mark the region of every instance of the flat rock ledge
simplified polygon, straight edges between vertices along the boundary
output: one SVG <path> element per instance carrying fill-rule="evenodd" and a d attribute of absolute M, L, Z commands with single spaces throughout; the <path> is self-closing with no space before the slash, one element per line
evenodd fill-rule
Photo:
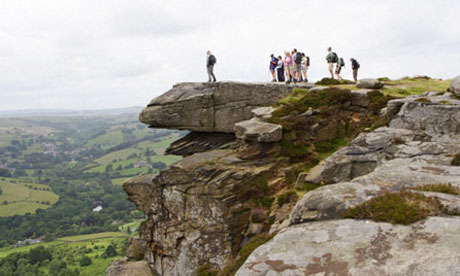
<path fill-rule="evenodd" d="M 144 110 L 140 113 L 140 121 L 153 127 L 158 128 L 166 128 L 187 130 L 203 132 L 221 132 L 230 133 L 234 132 L 234 124 L 249 119 L 254 116 L 251 111 L 259 107 L 264 107 L 273 105 L 281 98 L 290 93 L 293 87 L 311 88 L 313 84 L 308 84 L 290 85 L 278 83 L 253 83 L 231 82 L 218 82 L 216 83 L 180 83 L 173 86 L 173 88 L 162 95 L 152 100 Z"/>
<path fill-rule="evenodd" d="M 458 275 L 458 267 L 460 263 L 460 253 L 458 249 L 460 245 L 460 217 L 431 217 L 423 221 L 407 226 L 395 225 L 370 221 L 342 220 L 334 220 L 308 223 L 292 226 L 282 231 L 269 242 L 261 246 L 254 251 L 235 275 L 240 276 L 264 275 L 268 276 L 315 275 L 356 276 L 368 275 L 379 276 L 389 275 L 396 276 L 419 275 L 437 275 L 441 276 Z"/>

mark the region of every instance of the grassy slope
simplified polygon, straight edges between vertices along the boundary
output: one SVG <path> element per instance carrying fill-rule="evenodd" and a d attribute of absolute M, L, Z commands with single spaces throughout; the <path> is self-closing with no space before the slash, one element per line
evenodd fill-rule
<path fill-rule="evenodd" d="M 36 190 L 26 187 L 26 185 L 41 189 L 50 187 L 46 185 L 32 183 L 23 179 L 15 178 L 2 178 L 0 181 L 0 186 L 4 192 L 0 197 L 0 204 L 5 200 L 9 202 L 7 205 L 0 205 L 0 216 L 10 216 L 18 214 L 22 215 L 26 213 L 34 213 L 38 208 L 45 209 L 56 203 L 60 197 L 51 191 L 40 190 Z M 50 205 L 41 204 L 42 201 L 49 201 Z M 38 200 L 41 203 L 37 203 Z"/>
<path fill-rule="evenodd" d="M 128 236 L 120 232 L 106 232 L 94 234 L 84 235 L 65 237 L 55 241 L 14 248 L 0 249 L 0 259 L 10 254 L 18 252 L 26 252 L 33 248 L 41 245 L 47 247 L 52 247 L 57 249 L 61 252 L 66 252 L 65 256 L 72 256 L 74 259 L 74 264 L 72 265 L 65 259 L 69 268 L 78 268 L 82 274 L 80 275 L 93 276 L 105 275 L 105 271 L 112 260 L 121 257 L 119 249 Z M 101 257 L 108 245 L 113 244 L 117 245 L 118 256 L 105 259 Z M 84 254 L 92 259 L 92 264 L 85 267 L 80 267 L 78 261 Z M 44 266 L 41 270 L 47 272 L 49 268 L 48 266 Z"/>

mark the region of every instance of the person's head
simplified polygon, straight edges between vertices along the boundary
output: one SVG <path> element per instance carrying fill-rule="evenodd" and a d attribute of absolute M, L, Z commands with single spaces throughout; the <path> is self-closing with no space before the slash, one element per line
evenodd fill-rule
<path fill-rule="evenodd" d="M 271 53 L 270 58 L 273 58 L 274 56 L 274 54 L 272 54 Z"/>
<path fill-rule="evenodd" d="M 211 53 L 211 51 L 209 50 L 205 53 L 208 55 L 212 54 Z"/>
<path fill-rule="evenodd" d="M 328 52 L 331 52 L 332 50 L 332 48 L 330 47 L 328 47 Z"/>
<path fill-rule="evenodd" d="M 286 54 L 286 56 L 291 56 L 290 52 L 287 51 Z"/>
<path fill-rule="evenodd" d="M 293 50 L 293 53 L 296 53 L 297 51 L 297 49 L 295 47 Z"/>
<path fill-rule="evenodd" d="M 301 56 L 304 57 L 305 57 L 305 53 L 301 53 Z"/>
<path fill-rule="evenodd" d="M 350 62 L 354 61 L 353 60 L 353 58 L 350 58 Z"/>

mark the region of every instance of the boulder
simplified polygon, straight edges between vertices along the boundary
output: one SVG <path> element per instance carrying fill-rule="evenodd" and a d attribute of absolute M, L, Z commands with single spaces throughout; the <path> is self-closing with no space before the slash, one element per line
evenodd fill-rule
<path fill-rule="evenodd" d="M 152 276 L 153 274 L 147 262 L 145 261 L 130 262 L 125 258 L 121 258 L 123 259 L 118 259 L 113 261 L 107 269 L 106 272 L 106 276 L 127 276 L 125 275 L 134 276 Z"/>
<path fill-rule="evenodd" d="M 352 220 L 334 220 L 306 223 L 289 227 L 278 234 L 272 240 L 256 249 L 237 272 L 236 276 L 275 275 L 283 276 L 298 275 L 373 275 L 377 276 L 390 275 L 402 276 L 407 275 L 458 275 L 458 267 L 460 263 L 460 251 L 455 249 L 460 248 L 460 217 L 432 217 L 409 226 L 395 225 L 364 220 L 360 221 Z"/>
<path fill-rule="evenodd" d="M 282 140 L 282 126 L 280 125 L 264 122 L 257 118 L 252 118 L 252 119 L 240 122 L 235 124 L 235 134 L 237 138 L 249 141 L 266 142 L 276 142 Z"/>
<path fill-rule="evenodd" d="M 148 247 L 147 242 L 141 239 L 132 237 L 129 240 L 129 245 L 126 250 L 125 254 L 129 261 L 130 260 L 137 260 L 135 261 L 143 260 L 147 251 Z"/>
<path fill-rule="evenodd" d="M 352 100 L 351 104 L 355 106 L 364 107 L 368 107 L 370 100 L 368 96 L 367 95 L 370 91 L 374 91 L 373 90 L 365 89 L 363 90 L 353 90 L 351 91 L 352 95 Z"/>
<path fill-rule="evenodd" d="M 140 121 L 153 127 L 179 129 L 204 132 L 225 132 L 230 133 L 234 131 L 234 124 L 238 122 L 250 119 L 255 108 L 273 105 L 281 98 L 290 93 L 292 87 L 288 85 L 275 83 L 254 84 L 250 83 L 226 82 L 218 82 L 216 83 L 182 83 L 174 85 L 172 89 L 168 91 L 164 94 L 152 100 L 148 105 L 140 114 Z"/>
<path fill-rule="evenodd" d="M 358 88 L 371 89 L 379 89 L 383 87 L 383 83 L 382 83 L 377 79 L 370 78 L 360 79 L 357 85 Z"/>
<path fill-rule="evenodd" d="M 263 120 L 266 120 L 272 117 L 272 114 L 274 110 L 275 112 L 275 108 L 271 106 L 267 106 L 269 107 L 260 107 L 255 109 L 251 111 L 254 116 L 259 118 Z"/>
<path fill-rule="evenodd" d="M 453 79 L 450 87 L 450 91 L 454 93 L 457 97 L 460 97 L 460 75 Z"/>

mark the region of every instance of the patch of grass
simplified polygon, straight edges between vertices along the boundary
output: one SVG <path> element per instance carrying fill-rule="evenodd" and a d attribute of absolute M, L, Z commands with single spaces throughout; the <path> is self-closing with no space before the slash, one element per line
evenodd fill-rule
<path fill-rule="evenodd" d="M 251 253 L 260 246 L 271 240 L 275 234 L 271 235 L 263 233 L 253 237 L 250 241 L 243 246 L 239 252 L 238 256 L 223 269 L 218 275 L 221 276 L 233 276 L 244 263 Z"/>
<path fill-rule="evenodd" d="M 431 192 L 435 192 L 449 194 L 456 195 L 460 195 L 460 189 L 457 187 L 451 185 L 451 183 L 446 183 L 448 184 L 438 184 L 426 185 L 413 188 L 411 189 L 415 190 Z"/>
<path fill-rule="evenodd" d="M 398 80 L 392 80 L 388 81 L 386 86 L 382 90 L 385 94 L 397 97 L 403 96 L 414 95 L 418 95 L 422 94 L 426 92 L 445 92 L 449 88 L 451 80 L 443 80 L 420 78 L 405 78 Z"/>
<path fill-rule="evenodd" d="M 350 84 L 354 84 L 354 82 L 349 80 L 340 80 L 328 78 L 326 77 L 315 83 L 317 85 L 333 85 Z"/>
<path fill-rule="evenodd" d="M 271 208 L 272 205 L 275 199 L 276 198 L 270 197 L 264 197 L 259 201 L 261 205 L 261 206 L 268 209 Z"/>
<path fill-rule="evenodd" d="M 77 242 L 90 240 L 101 239 L 110 238 L 114 238 L 127 237 L 127 235 L 123 233 L 119 232 L 104 232 L 100 233 L 90 234 L 83 235 L 71 236 L 59 238 L 58 241 L 73 242 Z"/>
<path fill-rule="evenodd" d="M 384 81 L 392 81 L 387 77 L 381 77 L 376 80 L 383 82 Z"/>
<path fill-rule="evenodd" d="M 280 207 L 287 203 L 293 202 L 298 200 L 298 196 L 296 192 L 292 190 L 283 193 L 277 197 L 277 203 L 279 207 Z"/>
<path fill-rule="evenodd" d="M 282 150 L 282 154 L 289 157 L 294 160 L 300 159 L 305 156 L 310 154 L 312 152 L 309 144 L 303 143 L 298 141 L 294 141 L 282 140 L 281 143 Z"/>
<path fill-rule="evenodd" d="M 314 190 L 322 186 L 320 184 L 308 183 L 309 182 L 305 183 L 300 187 L 297 188 L 298 191 L 301 191 L 306 192 Z"/>
<path fill-rule="evenodd" d="M 459 153 L 457 154 L 456 154 L 451 162 L 451 165 L 454 166 L 460 166 L 460 153 Z"/>
<path fill-rule="evenodd" d="M 199 268 L 196 274 L 198 276 L 216 276 L 218 275 L 218 271 L 211 267 L 212 266 L 208 263 Z"/>
<path fill-rule="evenodd" d="M 438 200 L 431 197 L 427 197 L 422 194 L 408 192 L 404 190 L 398 193 L 387 193 L 383 195 L 377 196 L 355 207 L 347 209 L 345 213 L 345 218 L 364 219 L 369 219 L 375 221 L 407 225 L 426 218 L 431 215 L 437 215 L 442 213 L 444 208 Z"/>
<path fill-rule="evenodd" d="M 431 103 L 432 101 L 426 98 L 422 98 L 424 97 L 420 98 L 419 98 L 415 100 L 416 102 Z"/>
<path fill-rule="evenodd" d="M 341 137 L 340 137 L 330 141 L 322 141 L 315 143 L 315 151 L 318 152 L 317 156 L 320 160 L 324 160 L 325 159 L 333 153 L 335 152 L 341 147 L 348 145 L 348 141 L 345 139 Z"/>
<path fill-rule="evenodd" d="M 451 102 L 446 100 L 443 100 L 438 103 L 443 104 L 448 104 L 446 105 L 451 104 Z"/>

